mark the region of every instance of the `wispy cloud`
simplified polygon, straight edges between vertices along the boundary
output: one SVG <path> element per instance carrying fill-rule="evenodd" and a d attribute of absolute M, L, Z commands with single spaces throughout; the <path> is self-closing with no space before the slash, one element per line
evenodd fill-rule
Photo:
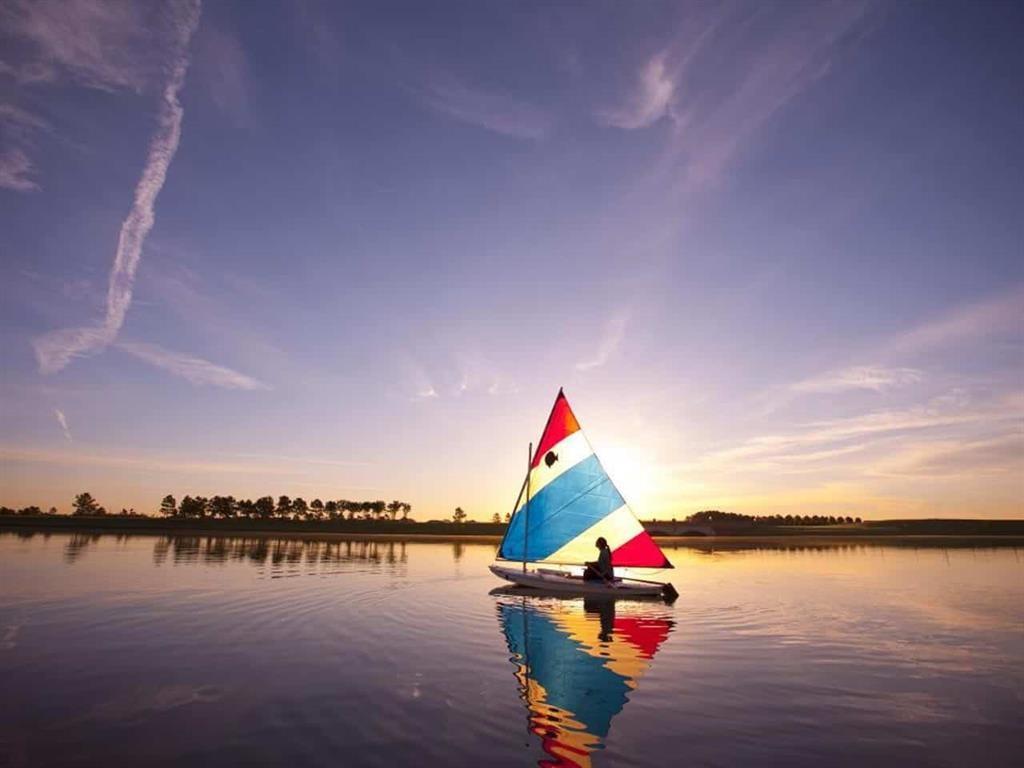
<path fill-rule="evenodd" d="M 54 413 L 65 437 L 68 442 L 73 442 L 72 437 L 65 414 L 59 408 L 54 408 Z"/>
<path fill-rule="evenodd" d="M 979 475 L 1015 475 L 1020 481 L 1019 485 L 1024 489 L 1024 433 L 1018 428 L 1011 432 L 981 440 L 931 442 L 915 446 L 875 467 L 871 472 L 883 476 L 903 477 L 948 478 L 975 477 Z"/>
<path fill-rule="evenodd" d="M 275 462 L 284 462 L 310 465 L 319 465 L 331 467 L 369 467 L 378 466 L 373 462 L 350 460 L 342 460 L 325 458 L 321 456 L 294 456 L 274 454 L 244 453 L 237 453 L 229 455 L 241 458 L 264 460 Z"/>
<path fill-rule="evenodd" d="M 206 91 L 214 105 L 239 125 L 245 124 L 249 114 L 249 67 L 246 55 L 238 36 L 231 30 L 214 24 L 208 16 L 196 36 L 193 67 L 198 80 Z"/>
<path fill-rule="evenodd" d="M 297 364 L 284 349 L 272 342 L 274 335 L 261 315 L 253 312 L 252 308 L 275 300 L 275 294 L 269 286 L 257 280 L 229 273 L 222 273 L 202 278 L 186 266 L 204 255 L 164 244 L 153 242 L 147 245 L 147 265 L 144 290 L 175 314 L 182 326 L 200 334 L 214 349 L 231 349 L 232 361 L 244 369 L 260 370 L 273 369 L 283 370 Z M 238 301 L 224 301 L 224 295 L 234 296 Z"/>
<path fill-rule="evenodd" d="M 49 122 L 37 115 L 13 104 L 0 104 L 0 188 L 23 192 L 39 190 L 39 184 L 33 177 L 35 170 L 28 152 L 33 146 L 36 134 L 53 132 Z"/>
<path fill-rule="evenodd" d="M 825 394 L 837 394 L 864 391 L 879 394 L 918 383 L 923 380 L 923 373 L 917 369 L 905 367 L 890 367 L 877 365 L 856 365 L 830 370 L 783 386 L 771 388 L 755 397 L 761 415 L 768 415 L 786 406 L 804 395 Z"/>
<path fill-rule="evenodd" d="M 605 365 L 618 349 L 624 337 L 630 314 L 627 310 L 619 310 L 612 315 L 607 322 L 600 343 L 594 356 L 576 363 L 577 371 L 587 371 Z"/>
<path fill-rule="evenodd" d="M 0 104 L 0 131 L 7 137 L 25 140 L 38 131 L 50 132 L 52 129 L 48 121 L 37 115 L 13 104 Z"/>
<path fill-rule="evenodd" d="M 816 455 L 823 451 L 839 449 L 853 440 L 864 441 L 941 428 L 971 425 L 996 426 L 1024 418 L 1024 396 L 1013 394 L 977 406 L 959 390 L 931 398 L 926 404 L 900 409 L 878 410 L 856 416 L 808 422 L 790 431 L 752 437 L 731 448 L 719 451 L 705 457 L 708 462 L 718 465 L 734 465 L 741 460 L 747 469 L 755 462 L 769 463 Z"/>
<path fill-rule="evenodd" d="M 439 394 L 433 385 L 428 380 L 424 379 L 423 383 L 417 387 L 412 398 L 414 400 L 431 400 L 439 398 Z"/>
<path fill-rule="evenodd" d="M 535 105 L 508 95 L 468 85 L 451 76 L 436 76 L 422 93 L 423 100 L 434 109 L 452 118 L 507 136 L 524 139 L 540 139 L 550 131 L 550 119 L 546 113 Z"/>
<path fill-rule="evenodd" d="M 134 452 L 129 455 L 101 452 L 47 451 L 0 445 L 0 462 L 32 463 L 65 466 L 105 467 L 120 470 L 136 470 L 166 473 L 197 473 L 218 475 L 222 474 L 292 476 L 302 472 L 302 467 L 284 466 L 273 461 L 258 461 L 238 462 L 224 461 L 213 457 L 198 459 L 185 459 L 163 455 L 140 455 Z"/>
<path fill-rule="evenodd" d="M 269 386 L 249 376 L 202 359 L 168 350 L 156 344 L 136 342 L 119 342 L 116 347 L 158 368 L 183 378 L 196 385 L 210 385 L 228 389 L 257 390 L 267 390 Z"/>
<path fill-rule="evenodd" d="M 893 338 L 884 348 L 888 354 L 915 354 L 980 338 L 1001 335 L 1011 336 L 1020 341 L 1024 336 L 1024 285 L 1017 285 L 1006 291 L 990 297 L 958 307 L 940 316 L 927 321 Z"/>
<path fill-rule="evenodd" d="M 649 59 L 639 75 L 637 88 L 628 96 L 626 102 L 615 108 L 599 110 L 598 117 L 601 121 L 609 125 L 628 130 L 646 127 L 656 122 L 667 114 L 674 94 L 676 86 L 673 74 L 669 71 L 667 61 L 667 52 L 659 52 Z"/>
<path fill-rule="evenodd" d="M 0 7 L 0 18 L 11 33 L 29 42 L 32 47 L 30 58 L 10 67 L 21 83 L 56 80 L 60 71 L 66 72 L 76 81 L 86 86 L 103 90 L 128 89 L 140 91 L 149 77 L 157 70 L 159 57 L 152 31 L 157 26 L 155 16 L 160 10 L 158 5 L 145 6 L 126 0 L 9 0 Z"/>
<path fill-rule="evenodd" d="M 39 185 L 32 176 L 34 172 L 34 165 L 25 152 L 18 148 L 12 148 L 0 153 L 0 188 L 24 192 L 35 191 L 39 190 Z"/>
<path fill-rule="evenodd" d="M 720 7 L 708 17 L 684 25 L 679 40 L 647 62 L 632 112 L 622 111 L 620 123 L 639 127 L 669 112 L 674 126 L 667 151 L 659 163 L 659 173 L 672 175 L 680 193 L 686 194 L 719 180 L 756 134 L 784 106 L 802 94 L 828 73 L 832 61 L 842 49 L 842 42 L 864 21 L 871 4 L 866 1 L 785 6 L 770 28 L 753 22 L 752 15 L 759 13 L 744 6 Z"/>
<path fill-rule="evenodd" d="M 179 100 L 189 62 L 187 54 L 188 45 L 199 19 L 199 4 L 190 3 L 182 6 L 176 20 L 178 39 L 177 55 L 170 65 L 170 74 L 163 91 L 158 114 L 158 127 L 150 143 L 147 160 L 136 189 L 132 207 L 121 228 L 118 245 L 109 279 L 105 319 L 97 326 L 61 330 L 36 338 L 33 343 L 42 373 L 52 373 L 62 369 L 75 357 L 99 351 L 113 342 L 119 333 L 131 302 L 134 280 L 144 243 L 155 222 L 155 201 L 164 184 L 169 166 L 177 150 L 180 138 L 183 110 Z"/>
<path fill-rule="evenodd" d="M 790 385 L 789 390 L 795 393 L 836 393 L 854 390 L 868 390 L 878 392 L 919 382 L 922 378 L 922 372 L 912 368 L 889 368 L 877 365 L 859 365 L 826 372 Z"/>
<path fill-rule="evenodd" d="M 424 338 L 418 340 L 415 352 L 411 352 L 403 362 L 406 397 L 413 401 L 428 401 L 475 396 L 484 394 L 494 396 L 511 394 L 519 391 L 516 382 L 472 341 L 464 339 L 438 339 Z"/>

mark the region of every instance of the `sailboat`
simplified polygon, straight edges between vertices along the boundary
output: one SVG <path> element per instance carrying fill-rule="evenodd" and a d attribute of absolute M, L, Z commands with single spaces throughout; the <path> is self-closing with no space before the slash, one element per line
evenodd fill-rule
<path fill-rule="evenodd" d="M 585 435 L 565 395 L 560 388 L 536 450 L 530 445 L 528 470 L 495 562 L 489 567 L 494 574 L 517 585 L 551 591 L 595 595 L 624 596 L 660 595 L 673 600 L 678 595 L 671 583 L 631 578 L 592 581 L 583 579 L 582 570 L 595 555 L 595 541 L 602 536 L 608 543 L 613 567 L 662 569 L 674 567 L 637 519 L 605 471 Z"/>

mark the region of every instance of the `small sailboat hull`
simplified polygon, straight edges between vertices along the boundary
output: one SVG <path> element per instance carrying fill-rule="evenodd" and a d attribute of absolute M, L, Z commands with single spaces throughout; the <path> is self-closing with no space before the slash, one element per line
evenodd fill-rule
<path fill-rule="evenodd" d="M 524 570 L 520 567 L 511 567 L 492 563 L 489 568 L 496 576 L 517 585 L 544 591 L 582 595 L 598 595 L 622 597 L 662 596 L 665 588 L 664 584 L 644 582 L 627 579 L 618 579 L 611 583 L 596 581 L 585 581 L 579 576 L 552 569 L 536 568 Z"/>

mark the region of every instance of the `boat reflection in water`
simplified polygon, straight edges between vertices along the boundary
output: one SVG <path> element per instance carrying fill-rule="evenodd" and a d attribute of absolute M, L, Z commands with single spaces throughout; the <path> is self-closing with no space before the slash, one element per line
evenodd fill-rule
<path fill-rule="evenodd" d="M 527 592 L 508 588 L 491 592 L 498 595 L 498 615 L 516 671 L 520 694 L 528 710 L 528 730 L 540 739 L 542 748 L 551 759 L 542 759 L 537 765 L 548 767 L 591 766 L 590 753 L 603 747 L 613 719 L 623 708 L 660 647 L 674 627 L 670 608 L 660 603 L 615 600 L 607 598 L 563 598 L 528 596 Z"/>

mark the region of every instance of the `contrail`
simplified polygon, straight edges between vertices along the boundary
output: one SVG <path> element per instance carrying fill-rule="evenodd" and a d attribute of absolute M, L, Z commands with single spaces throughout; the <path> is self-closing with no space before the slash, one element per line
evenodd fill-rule
<path fill-rule="evenodd" d="M 105 317 L 100 325 L 58 330 L 36 338 L 32 341 L 41 373 L 51 373 L 61 370 L 75 357 L 100 351 L 115 340 L 122 326 L 131 301 L 134 281 L 144 242 L 153 226 L 155 201 L 165 182 L 167 171 L 179 145 L 183 112 L 179 97 L 189 64 L 188 45 L 197 26 L 200 14 L 200 0 L 186 0 L 175 7 L 174 30 L 176 34 L 175 54 L 159 107 L 157 129 L 151 141 L 145 166 L 136 188 L 132 207 L 121 227 L 117 249 L 109 280 Z"/>

